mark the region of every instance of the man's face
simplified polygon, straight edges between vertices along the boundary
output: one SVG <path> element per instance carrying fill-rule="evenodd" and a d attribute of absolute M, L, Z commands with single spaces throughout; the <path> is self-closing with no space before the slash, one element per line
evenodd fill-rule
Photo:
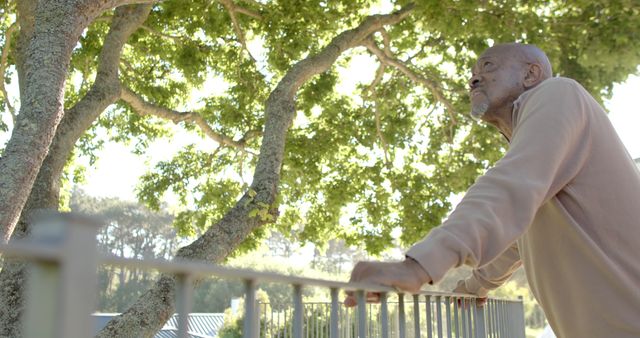
<path fill-rule="evenodd" d="M 489 49 L 483 53 L 472 70 L 472 77 L 469 82 L 470 84 L 470 97 L 472 108 L 472 117 L 479 119 L 484 119 L 491 118 L 491 114 L 503 109 L 511 109 L 513 103 L 522 92 L 524 92 L 523 80 L 525 72 L 524 63 L 520 62 L 509 49 L 498 46 Z"/>

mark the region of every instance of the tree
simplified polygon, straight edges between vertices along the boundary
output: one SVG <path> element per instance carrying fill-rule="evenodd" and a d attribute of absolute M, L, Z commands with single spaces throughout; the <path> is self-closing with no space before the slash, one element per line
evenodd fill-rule
<path fill-rule="evenodd" d="M 78 137 L 83 134 L 92 121 L 87 122 L 85 116 L 95 115 L 95 111 L 110 105 L 103 98 L 108 96 L 108 81 L 101 87 L 96 86 L 64 116 L 63 122 L 58 126 L 63 115 L 63 93 L 72 51 L 82 32 L 99 14 L 113 7 L 139 1 L 109 1 L 95 2 L 79 1 L 19 1 L 15 6 L 12 2 L 4 3 L 3 12 L 8 13 L 16 6 L 18 20 L 10 26 L 19 25 L 18 37 L 14 50 L 13 59 L 20 83 L 20 113 L 16 116 L 11 138 L 4 149 L 0 163 L 4 174 L 0 180 L 0 225 L 5 242 L 11 234 L 14 239 L 26 236 L 29 231 L 26 218 L 31 210 L 58 207 L 59 187 L 63 169 Z M 24 264 L 6 261 L 0 274 L 2 293 L 0 308 L 1 336 L 19 337 L 22 288 L 25 276 Z M 105 52 L 101 58 L 100 77 L 113 78 L 113 73 L 117 73 L 118 56 L 124 41 L 130 32 L 132 23 L 118 23 L 117 16 L 114 22 L 115 27 L 127 26 L 112 35 L 113 39 L 105 41 L 105 47 L 114 47 L 113 51 Z M 3 62 L 9 59 L 5 57 L 14 30 L 7 29 L 3 51 Z M 22 213 L 22 220 L 14 232 L 15 223 Z M 6 65 L 2 66 L 4 80 Z M 5 105 L 10 100 L 5 94 Z"/>
<path fill-rule="evenodd" d="M 70 209 L 75 212 L 95 215 L 105 222 L 106 226 L 100 229 L 98 236 L 98 248 L 101 253 L 140 259 L 171 259 L 181 242 L 172 226 L 173 216 L 164 210 L 156 212 L 150 210 L 139 203 L 123 201 L 116 198 L 97 198 L 86 195 L 83 191 L 74 190 L 70 203 Z M 122 312 L 145 290 L 151 286 L 156 275 L 153 271 L 131 268 L 127 269 L 113 266 L 100 266 L 98 272 L 99 292 L 98 310 L 109 312 Z"/>
<path fill-rule="evenodd" d="M 97 2 L 85 0 L 73 1 L 20 1 L 16 4 L 20 28 L 16 53 L 16 67 L 20 75 L 20 92 L 21 100 L 20 113 L 16 116 L 12 136 L 3 151 L 3 155 L 0 159 L 0 169 L 3 173 L 0 183 L 0 228 L 2 232 L 2 239 L 5 243 L 11 235 L 53 138 L 56 129 L 63 114 L 63 90 L 72 51 L 84 29 L 101 13 L 111 8 L 129 3 L 143 3 L 145 0 L 114 0 Z"/>
<path fill-rule="evenodd" d="M 423 1 L 412 9 L 411 18 L 386 27 L 366 21 L 351 33 L 336 34 L 356 26 L 371 10 L 374 1 L 201 1 L 192 1 L 189 6 L 169 0 L 157 4 L 120 7 L 112 14 L 98 16 L 103 10 L 125 2 L 103 1 L 100 8 L 78 1 L 56 2 L 73 18 L 47 33 L 60 41 L 59 63 L 50 64 L 36 58 L 45 46 L 27 37 L 55 21 L 47 7 L 55 2 L 21 1 L 17 4 L 18 28 L 4 15 L 2 25 L 4 36 L 19 35 L 12 46 L 5 37 L 3 72 L 12 61 L 21 83 L 20 108 L 12 136 L 0 162 L 4 174 L 0 184 L 0 223 L 10 225 L 22 210 L 22 218 L 12 236 L 16 239 L 29 233 L 26 217 L 31 209 L 58 207 L 59 182 L 76 143 L 76 153 L 89 154 L 102 141 L 97 130 L 109 130 L 115 140 L 135 139 L 137 151 L 142 152 L 149 140 L 168 133 L 156 116 L 198 131 L 222 145 L 214 154 L 189 147 L 152 170 L 141 182 L 139 197 L 149 205 L 157 207 L 165 190 L 174 190 L 188 206 L 174 222 L 181 233 L 201 231 L 204 236 L 180 251 L 180 256 L 219 262 L 240 245 L 250 249 L 272 221 L 284 234 L 295 230 L 295 240 L 321 243 L 331 238 L 342 238 L 349 244 L 363 245 L 374 254 L 396 241 L 392 233 L 399 233 L 401 243 L 413 243 L 441 221 L 450 208 L 448 196 L 465 190 L 474 178 L 498 158 L 504 146 L 489 128 L 472 124 L 466 116 L 465 79 L 474 57 L 493 41 L 525 41 L 538 44 L 549 53 L 557 73 L 575 78 L 598 96 L 607 96 L 613 82 L 621 81 L 638 66 L 639 47 L 630 43 L 637 32 L 639 12 L 633 1 L 576 1 L 572 3 L 540 1 Z M 127 335 L 131 326 L 141 328 L 134 336 L 151 335 L 172 309 L 173 278 L 165 275 L 127 315 L 108 327 L 104 334 Z M 21 268 L 10 262 L 1 272 L 0 326 L 12 337 L 20 302 Z M 368 84 L 358 84 L 355 97 L 336 90 L 349 58 L 365 58 L 369 55 L 380 65 Z M 211 76 L 225 81 L 229 88 L 204 98 L 202 108 L 177 109 L 187 104 L 189 94 Z M 47 108 L 40 132 L 27 132 L 37 104 Z M 35 86 L 37 75 L 48 74 L 46 66 L 53 72 L 48 86 Z M 85 79 L 80 84 L 70 81 L 63 92 L 64 80 L 75 76 Z M 4 13 L 13 13 L 14 6 L 4 3 Z M 33 156 L 27 159 L 19 149 L 29 149 Z M 227 179 L 232 171 L 238 171 L 238 180 Z M 85 10 L 79 24 L 72 19 Z M 242 181 L 253 169 L 254 179 Z M 346 57 L 333 64 L 347 48 Z M 74 33 L 64 37 L 64 28 Z M 21 205 L 31 191 L 23 211 Z M 263 49 L 251 49 L 252 42 Z M 395 9 L 406 3 L 397 1 Z"/>

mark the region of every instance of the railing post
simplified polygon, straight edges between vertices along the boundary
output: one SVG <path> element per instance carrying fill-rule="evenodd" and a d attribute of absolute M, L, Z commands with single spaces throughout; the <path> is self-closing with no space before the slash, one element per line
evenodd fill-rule
<path fill-rule="evenodd" d="M 493 299 L 487 299 L 486 307 L 487 309 L 487 314 L 488 318 L 487 319 L 488 333 L 487 333 L 489 337 L 495 337 L 494 320 L 495 319 L 493 315 Z"/>
<path fill-rule="evenodd" d="M 189 322 L 189 314 L 191 310 L 193 302 L 193 289 L 191 276 L 186 274 L 180 274 L 176 276 L 177 291 L 176 294 L 176 305 L 178 312 L 178 316 L 177 320 L 178 326 L 178 338 L 188 338 Z"/>
<path fill-rule="evenodd" d="M 468 302 L 465 308 L 467 314 L 468 328 L 468 333 L 470 338 L 475 338 L 474 336 L 475 332 L 473 328 L 473 323 L 474 325 L 471 308 L 473 306 L 471 305 L 472 299 L 468 297 L 467 302 Z"/>
<path fill-rule="evenodd" d="M 451 297 L 447 296 L 446 298 L 445 296 L 445 301 L 446 321 L 446 326 L 447 336 L 448 338 L 452 338 L 452 327 L 451 322 L 452 318 L 451 313 Z"/>
<path fill-rule="evenodd" d="M 301 285 L 293 285 L 293 289 L 294 291 L 293 295 L 294 301 L 293 326 L 293 337 L 302 337 L 303 325 L 303 312 L 304 310 L 302 300 L 302 289 Z M 308 322 L 307 324 L 307 330 L 308 328 Z"/>
<path fill-rule="evenodd" d="M 498 301 L 496 300 L 492 300 L 493 309 L 492 307 L 493 318 L 495 337 L 502 337 L 501 331 L 500 328 L 500 324 L 501 324 L 499 320 L 500 319 L 498 311 Z"/>
<path fill-rule="evenodd" d="M 380 315 L 381 317 L 381 337 L 384 338 L 389 338 L 390 336 L 390 331 L 388 314 L 388 310 L 387 293 L 383 292 L 380 297 L 381 303 Z"/>
<path fill-rule="evenodd" d="M 517 331 L 516 333 L 518 337 L 522 337 L 524 338 L 526 336 L 525 329 L 525 322 L 524 307 L 523 298 L 522 296 L 518 296 L 519 301 L 517 304 L 517 310 L 518 310 L 516 314 L 518 326 L 517 327 Z"/>
<path fill-rule="evenodd" d="M 500 329 L 501 337 L 507 337 L 508 333 L 506 323 L 507 320 L 505 314 L 504 306 L 504 302 L 505 301 L 502 300 L 498 301 L 498 317 L 501 323 L 500 324 Z"/>
<path fill-rule="evenodd" d="M 425 298 L 426 304 L 425 311 L 426 309 L 426 319 L 427 327 L 426 325 L 427 333 L 427 338 L 432 338 L 433 336 L 433 326 L 432 313 L 431 300 L 431 296 L 426 294 Z"/>
<path fill-rule="evenodd" d="M 438 338 L 442 338 L 443 336 L 443 328 L 442 317 L 441 300 L 441 296 L 439 295 L 435 297 L 436 302 L 436 309 L 437 329 L 437 334 Z"/>
<path fill-rule="evenodd" d="M 358 313 L 358 338 L 366 338 L 367 336 L 366 327 L 367 329 L 366 322 L 367 314 L 366 307 L 366 290 L 357 290 L 356 293 Z"/>
<path fill-rule="evenodd" d="M 60 248 L 60 261 L 37 261 L 31 267 L 27 284 L 26 307 L 23 324 L 25 337 L 30 338 L 62 337 L 67 338 L 91 337 L 94 329 L 91 313 L 95 310 L 97 282 L 97 261 L 96 236 L 100 223 L 97 219 L 77 214 L 48 212 L 39 215 L 33 225 L 30 240 L 36 243 Z"/>
<path fill-rule="evenodd" d="M 507 313 L 506 317 L 508 322 L 508 326 L 509 330 L 508 335 L 515 338 L 515 328 L 516 324 L 513 317 L 513 303 L 511 302 L 505 302 L 506 313 Z"/>
<path fill-rule="evenodd" d="M 456 338 L 460 338 L 461 336 L 461 332 L 459 322 L 459 305 L 458 303 L 460 298 L 456 297 L 455 296 L 453 301 L 454 321 L 454 325 L 456 334 Z"/>
<path fill-rule="evenodd" d="M 484 308 L 479 306 L 478 303 L 478 298 L 474 298 L 472 305 L 473 304 L 475 324 L 475 337 L 480 338 L 486 338 L 485 319 L 484 312 Z"/>
<path fill-rule="evenodd" d="M 339 290 L 336 288 L 330 288 L 331 298 L 331 308 L 330 323 L 331 321 L 330 328 L 330 338 L 339 338 L 339 306 L 338 302 Z"/>
<path fill-rule="evenodd" d="M 256 304 L 256 280 L 245 280 L 245 310 L 243 326 L 243 333 L 244 337 L 251 338 L 258 338 L 257 332 L 254 321 L 256 314 L 255 308 Z"/>
<path fill-rule="evenodd" d="M 419 337 L 421 336 L 420 331 L 421 333 L 420 318 L 419 295 L 414 293 L 413 298 L 413 302 L 414 322 L 414 335 L 415 337 Z"/>
<path fill-rule="evenodd" d="M 27 281 L 24 318 L 22 319 L 23 331 L 26 338 L 50 338 L 59 337 L 56 333 L 56 328 L 59 323 L 57 305 L 59 301 L 58 294 L 56 290 L 60 289 L 61 279 L 60 265 L 56 262 L 50 262 L 36 261 L 29 268 L 29 278 Z"/>
<path fill-rule="evenodd" d="M 459 307 L 461 316 L 461 324 L 462 338 L 467 338 L 468 330 L 468 324 L 466 308 L 467 304 L 467 299 L 464 297 L 460 298 L 459 299 L 460 302 Z"/>
<path fill-rule="evenodd" d="M 399 338 L 405 338 L 406 336 L 406 320 L 404 302 L 404 294 L 399 292 L 398 297 L 398 320 Z"/>

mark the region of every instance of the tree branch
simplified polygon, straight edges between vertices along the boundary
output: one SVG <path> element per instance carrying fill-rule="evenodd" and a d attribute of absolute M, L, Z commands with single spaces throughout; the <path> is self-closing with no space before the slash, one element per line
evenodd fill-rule
<path fill-rule="evenodd" d="M 207 137 L 223 145 L 238 149 L 244 153 L 248 153 L 254 155 L 258 155 L 250 151 L 246 150 L 246 142 L 249 140 L 244 137 L 240 140 L 236 141 L 229 137 L 213 130 L 202 116 L 195 112 L 181 112 L 164 107 L 159 106 L 148 102 L 138 94 L 127 88 L 123 87 L 120 98 L 131 106 L 135 112 L 142 116 L 147 115 L 151 115 L 170 120 L 175 123 L 186 122 L 190 122 L 196 124 Z M 251 133 L 253 138 L 259 135 L 256 133 Z"/>
<path fill-rule="evenodd" d="M 240 26 L 236 16 L 236 12 L 239 12 L 240 7 L 235 4 L 232 0 L 219 0 L 220 3 L 226 8 L 229 13 L 232 24 L 237 37 L 242 46 L 247 52 L 250 58 L 256 63 L 256 60 L 251 53 L 247 46 L 245 37 L 244 32 Z M 261 16 L 257 15 L 261 18 Z"/>
<path fill-rule="evenodd" d="M 9 97 L 5 87 L 5 74 L 7 66 L 8 56 L 13 34 L 18 27 L 16 21 L 7 28 L 5 35 L 5 43 L 2 49 L 2 52 L 0 60 L 0 89 L 5 100 L 5 104 L 11 115 L 13 124 L 15 125 L 16 119 L 16 113 L 15 109 L 12 105 Z"/>
<path fill-rule="evenodd" d="M 260 20 L 262 19 L 262 15 L 259 13 L 255 11 L 236 5 L 235 6 L 234 10 L 239 13 L 252 17 L 256 19 Z"/>
<path fill-rule="evenodd" d="M 366 89 L 363 96 L 364 100 L 369 100 L 373 102 L 373 106 L 375 117 L 376 130 L 376 134 L 380 142 L 381 147 L 383 150 L 385 161 L 385 165 L 387 168 L 391 168 L 390 156 L 389 154 L 388 145 L 381 130 L 381 125 L 380 112 L 377 106 L 376 100 L 377 96 L 375 92 L 375 88 L 381 81 L 383 76 L 386 69 L 386 65 L 384 63 L 380 63 L 375 76 L 372 82 Z"/>
<path fill-rule="evenodd" d="M 439 85 L 435 82 L 415 72 L 409 68 L 410 67 L 397 58 L 388 56 L 385 52 L 378 47 L 372 37 L 369 37 L 361 43 L 384 64 L 395 67 L 413 81 L 421 84 L 428 88 L 439 102 L 445 106 L 451 118 L 453 126 L 458 123 L 455 117 L 455 110 L 451 102 L 443 94 Z"/>
<path fill-rule="evenodd" d="M 376 103 L 374 101 L 374 108 L 376 128 L 376 132 L 379 139 L 381 147 L 383 151 L 385 161 L 385 165 L 388 169 L 392 169 L 392 164 L 390 160 L 388 145 L 384 136 L 382 132 L 380 114 L 379 110 Z"/>
<path fill-rule="evenodd" d="M 83 7 L 88 6 L 95 7 L 96 3 L 99 3 L 99 11 L 102 12 L 114 8 L 126 5 L 145 4 L 154 4 L 163 0 L 103 0 L 99 1 L 93 0 L 77 0 L 76 5 L 79 7 Z"/>
<path fill-rule="evenodd" d="M 391 48 L 390 43 L 391 45 L 391 40 L 389 35 L 385 28 L 381 28 L 379 31 L 383 39 L 383 44 L 384 48 L 383 49 L 386 56 L 391 57 L 392 57 Z"/>
<path fill-rule="evenodd" d="M 375 98 L 375 88 L 381 81 L 383 77 L 384 73 L 386 69 L 386 64 L 385 64 L 381 62 L 378 67 L 373 81 L 371 83 L 366 89 L 364 94 L 364 98 L 366 99 L 370 99 Z"/>
<path fill-rule="evenodd" d="M 390 159 L 390 154 L 387 142 L 382 132 L 381 121 L 381 115 L 376 102 L 377 96 L 375 92 L 375 88 L 382 80 L 386 67 L 385 63 L 380 62 L 379 66 L 376 72 L 374 79 L 367 88 L 364 98 L 372 101 L 373 105 L 376 128 L 376 134 L 380 142 L 380 145 L 383 151 L 385 166 L 390 170 L 392 166 Z M 390 38 L 388 33 L 383 26 L 379 31 L 382 35 L 384 48 L 384 54 L 389 57 L 392 57 L 390 46 Z"/>
<path fill-rule="evenodd" d="M 183 44 L 183 39 L 185 39 L 185 38 L 178 36 L 166 34 L 158 31 L 152 28 L 145 25 L 141 25 L 140 28 L 152 34 L 162 37 L 170 39 L 174 41 L 179 44 Z"/>
<path fill-rule="evenodd" d="M 238 5 L 232 0 L 218 0 L 222 5 L 230 11 L 231 11 L 246 15 L 254 18 L 260 20 L 262 19 L 262 15 L 259 13 L 250 9 Z M 255 5 L 261 6 L 263 4 L 261 4 L 256 1 L 251 2 Z"/>

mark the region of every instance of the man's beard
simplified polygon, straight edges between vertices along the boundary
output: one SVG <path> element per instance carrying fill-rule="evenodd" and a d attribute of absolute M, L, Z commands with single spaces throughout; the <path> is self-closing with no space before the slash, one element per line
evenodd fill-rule
<path fill-rule="evenodd" d="M 480 103 L 474 104 L 472 104 L 472 109 L 470 114 L 472 118 L 478 121 L 483 117 L 488 110 L 489 106 L 488 102 L 485 101 Z"/>

